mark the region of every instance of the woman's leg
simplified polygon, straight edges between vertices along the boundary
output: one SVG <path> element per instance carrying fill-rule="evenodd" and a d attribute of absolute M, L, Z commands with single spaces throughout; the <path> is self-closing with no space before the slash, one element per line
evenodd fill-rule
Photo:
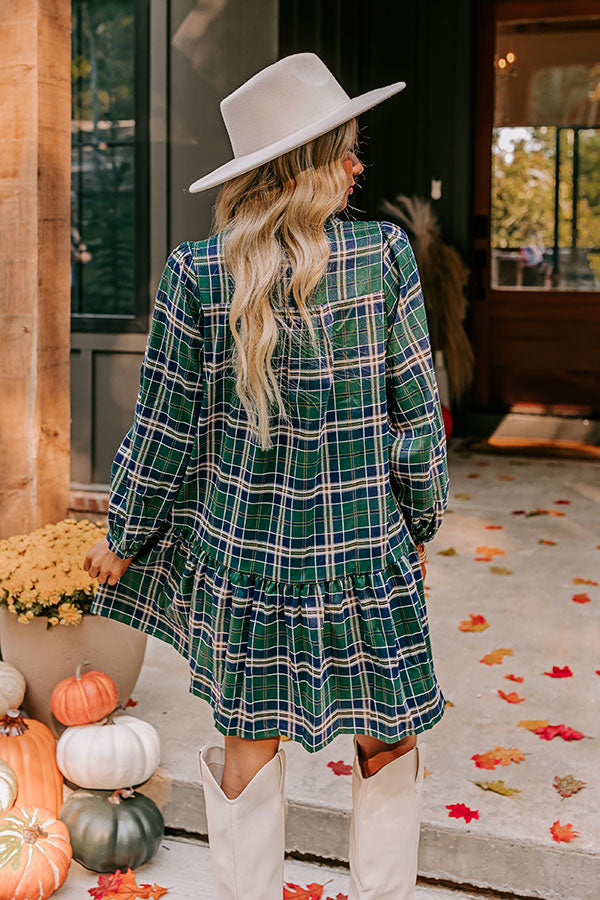
<path fill-rule="evenodd" d="M 280 738 L 250 739 L 234 736 L 224 736 L 225 752 L 225 761 L 221 786 L 224 793 L 229 799 L 233 799 L 239 795 L 261 768 L 275 756 L 279 748 Z"/>
<path fill-rule="evenodd" d="M 388 743 L 364 734 L 357 734 L 356 739 L 359 746 L 359 757 L 362 773 L 365 778 L 374 774 L 387 763 L 412 749 L 417 743 L 417 735 L 410 735 L 394 743 Z"/>

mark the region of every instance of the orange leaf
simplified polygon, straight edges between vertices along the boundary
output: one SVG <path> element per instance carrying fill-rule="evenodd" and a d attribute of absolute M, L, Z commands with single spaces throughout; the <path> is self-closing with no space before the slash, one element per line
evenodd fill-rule
<path fill-rule="evenodd" d="M 510 674 L 503 675 L 505 679 L 512 680 L 512 681 L 521 683 L 525 680 L 523 676 L 517 676 L 511 673 Z"/>
<path fill-rule="evenodd" d="M 579 593 L 572 596 L 572 602 L 584 603 L 591 602 L 591 599 L 587 593 Z"/>
<path fill-rule="evenodd" d="M 524 727 L 529 730 L 533 731 L 537 728 L 545 727 L 549 724 L 549 720 L 521 720 L 518 724 L 518 726 Z"/>
<path fill-rule="evenodd" d="M 491 751 L 489 751 L 483 754 L 475 754 L 470 757 L 478 768 L 487 769 L 495 769 L 500 761 L 499 757 Z"/>
<path fill-rule="evenodd" d="M 473 818 L 479 819 L 479 811 L 471 809 L 463 803 L 457 803 L 446 805 L 446 809 L 450 810 L 447 816 L 456 818 L 463 817 L 468 824 Z"/>
<path fill-rule="evenodd" d="M 557 516 L 564 516 L 567 514 L 564 512 L 553 509 L 552 509 L 548 512 L 552 515 Z"/>
<path fill-rule="evenodd" d="M 498 694 L 509 703 L 518 703 L 523 701 L 526 699 L 523 697 L 518 697 L 517 693 L 514 691 L 507 694 L 502 690 L 498 688 Z"/>
<path fill-rule="evenodd" d="M 479 557 L 474 557 L 474 561 L 482 561 L 489 562 L 493 560 L 493 556 L 477 556 Z"/>
<path fill-rule="evenodd" d="M 551 545 L 553 546 L 557 544 L 557 542 L 549 539 L 541 539 L 540 538 L 539 543 L 545 545 Z"/>
<path fill-rule="evenodd" d="M 156 884 L 152 885 L 148 884 L 137 885 L 134 871 L 129 868 L 123 874 L 118 868 L 115 873 L 105 876 L 100 875 L 98 881 L 98 887 L 89 889 L 88 892 L 97 900 L 156 900 L 166 893 L 167 889 Z"/>
<path fill-rule="evenodd" d="M 499 648 L 483 656 L 479 661 L 488 665 L 499 664 L 503 661 L 502 659 L 504 655 L 512 655 L 513 651 L 508 648 Z"/>
<path fill-rule="evenodd" d="M 549 830 L 551 831 L 553 840 L 557 842 L 566 841 L 571 841 L 576 836 L 580 834 L 580 832 L 572 830 L 572 824 L 568 823 L 564 825 L 560 825 L 560 820 L 555 820 Z"/>
<path fill-rule="evenodd" d="M 332 771 L 337 775 L 350 775 L 352 772 L 352 766 L 344 763 L 341 759 L 337 761 L 329 761 L 326 765 L 332 769 Z"/>
<path fill-rule="evenodd" d="M 573 584 L 585 584 L 595 586 L 599 585 L 597 581 L 590 579 L 586 579 L 579 577 L 573 577 Z"/>
<path fill-rule="evenodd" d="M 499 478 L 501 480 L 507 481 L 511 480 L 515 480 L 515 476 L 507 475 L 500 475 Z"/>
<path fill-rule="evenodd" d="M 468 473 L 468 478 L 479 478 L 481 473 Z"/>
<path fill-rule="evenodd" d="M 498 757 L 500 765 L 505 766 L 513 762 L 517 764 L 525 760 L 525 757 L 518 748 L 505 748 L 501 746 L 496 746 L 492 752 Z"/>
<path fill-rule="evenodd" d="M 469 614 L 471 620 L 462 620 L 457 628 L 464 632 L 482 631 L 489 626 L 484 616 L 477 614 Z"/>
<path fill-rule="evenodd" d="M 500 555 L 504 555 L 505 551 L 500 548 L 485 545 L 481 545 L 476 548 L 476 553 L 485 555 L 489 556 Z"/>

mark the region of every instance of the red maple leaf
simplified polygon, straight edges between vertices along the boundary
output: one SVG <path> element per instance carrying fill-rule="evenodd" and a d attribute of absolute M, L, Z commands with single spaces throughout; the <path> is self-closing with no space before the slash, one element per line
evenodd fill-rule
<path fill-rule="evenodd" d="M 560 499 L 553 501 L 553 503 L 558 505 L 563 504 L 563 505 L 570 504 L 571 501 L 570 500 Z"/>
<path fill-rule="evenodd" d="M 326 765 L 332 769 L 332 771 L 337 775 L 350 775 L 352 772 L 352 766 L 344 763 L 341 759 L 337 761 L 329 761 Z"/>
<path fill-rule="evenodd" d="M 501 689 L 498 689 L 498 694 L 509 703 L 518 703 L 523 701 L 527 698 L 519 697 L 517 693 L 513 691 L 507 694 Z"/>
<path fill-rule="evenodd" d="M 125 704 L 125 708 L 134 707 L 138 705 L 138 701 L 136 701 L 131 698 L 129 698 Z"/>
<path fill-rule="evenodd" d="M 494 769 L 500 762 L 500 758 L 494 757 L 492 752 L 489 751 L 484 754 L 475 754 L 470 757 L 475 763 L 478 768 L 487 769 Z"/>
<path fill-rule="evenodd" d="M 572 830 L 572 824 L 568 823 L 564 825 L 561 825 L 559 820 L 555 820 L 549 830 L 551 831 L 553 840 L 557 842 L 564 841 L 571 841 L 576 836 L 580 834 L 580 832 Z"/>
<path fill-rule="evenodd" d="M 285 881 L 283 889 L 283 900 L 320 900 L 324 888 L 324 884 L 313 883 L 307 884 L 306 888 L 302 888 L 300 885 Z"/>
<path fill-rule="evenodd" d="M 578 740 L 584 737 L 583 733 L 567 726 L 562 723 L 557 725 L 550 725 L 543 727 L 533 729 L 534 733 L 539 735 L 541 739 L 550 740 L 559 735 L 565 740 Z"/>
<path fill-rule="evenodd" d="M 99 875 L 97 887 L 88 888 L 88 893 L 96 900 L 103 900 L 109 892 L 113 892 L 117 891 L 121 884 L 123 879 L 122 873 L 118 869 L 115 873 L 104 875 Z"/>
<path fill-rule="evenodd" d="M 98 887 L 89 889 L 88 892 L 97 900 L 158 900 L 168 890 L 156 884 L 137 884 L 135 872 L 129 867 L 124 874 L 118 868 L 115 873 L 105 876 L 100 875 L 98 881 Z"/>
<path fill-rule="evenodd" d="M 507 679 L 517 682 L 521 683 L 525 680 L 523 676 L 517 676 L 511 673 L 510 674 L 506 674 L 504 677 Z"/>
<path fill-rule="evenodd" d="M 554 678 L 564 677 L 568 677 L 573 676 L 573 673 L 569 667 L 569 666 L 560 667 L 554 664 L 551 672 L 545 671 L 544 674 Z"/>
<path fill-rule="evenodd" d="M 492 530 L 499 530 L 503 529 L 503 525 L 484 525 L 485 529 Z"/>
<path fill-rule="evenodd" d="M 584 603 L 591 602 L 591 599 L 587 593 L 579 593 L 572 596 L 572 602 Z"/>
<path fill-rule="evenodd" d="M 479 818 L 479 811 L 471 809 L 462 803 L 457 803 L 446 805 L 446 808 L 450 810 L 448 816 L 458 818 L 463 817 L 468 824 L 473 818 Z"/>

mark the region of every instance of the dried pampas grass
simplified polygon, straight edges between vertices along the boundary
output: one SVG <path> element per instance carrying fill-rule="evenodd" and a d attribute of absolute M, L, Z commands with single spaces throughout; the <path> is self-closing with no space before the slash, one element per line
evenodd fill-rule
<path fill-rule="evenodd" d="M 464 291 L 469 271 L 455 248 L 442 241 L 438 223 L 429 202 L 401 194 L 396 197 L 394 204 L 384 200 L 381 206 L 383 211 L 407 230 L 418 266 L 427 314 L 432 352 L 439 350 L 443 351 L 451 401 L 459 401 L 472 382 L 474 369 L 474 354 L 463 326 L 467 305 Z"/>

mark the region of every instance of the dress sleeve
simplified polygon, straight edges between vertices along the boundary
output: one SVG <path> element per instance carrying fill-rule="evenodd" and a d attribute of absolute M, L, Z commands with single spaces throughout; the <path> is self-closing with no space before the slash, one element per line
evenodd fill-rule
<path fill-rule="evenodd" d="M 139 381 L 139 389 L 132 426 L 123 439 L 111 466 L 110 491 L 107 517 L 108 527 L 107 541 L 110 549 L 121 559 L 131 559 L 152 538 L 165 522 L 184 475 L 192 451 L 203 394 L 203 336 L 202 309 L 191 250 L 188 243 L 182 243 L 171 252 L 166 262 L 157 291 Z"/>
<path fill-rule="evenodd" d="M 431 540 L 441 525 L 447 505 L 449 485 L 446 437 L 431 349 L 425 305 L 415 256 L 405 231 L 393 223 L 381 222 L 384 239 L 383 268 L 384 291 L 389 312 L 386 352 L 386 388 L 390 445 L 389 452 L 391 487 L 400 505 L 413 541 L 417 544 Z"/>

